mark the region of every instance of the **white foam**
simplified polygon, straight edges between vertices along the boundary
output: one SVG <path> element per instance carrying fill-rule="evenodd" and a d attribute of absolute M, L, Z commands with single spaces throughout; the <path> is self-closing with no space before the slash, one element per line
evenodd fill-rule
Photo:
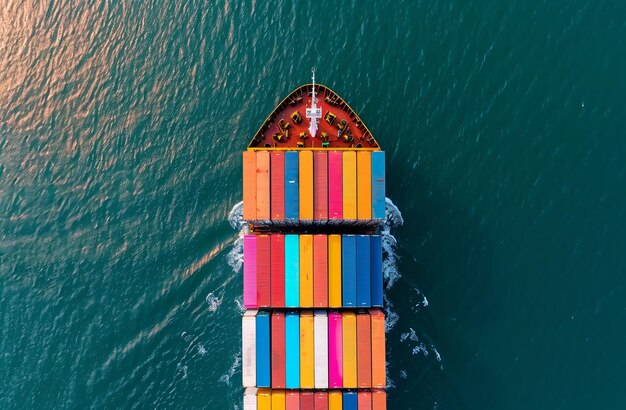
<path fill-rule="evenodd" d="M 396 250 L 397 244 L 395 237 L 391 233 L 392 229 L 402 225 L 404 222 L 401 212 L 395 205 L 390 198 L 385 198 L 386 208 L 385 215 L 385 219 L 381 227 L 381 235 L 383 251 L 383 272 L 384 278 L 387 284 L 386 289 L 390 289 L 401 276 L 397 267 L 398 257 Z"/>
<path fill-rule="evenodd" d="M 231 379 L 236 372 L 240 369 L 241 365 L 241 350 L 234 356 L 234 361 L 228 371 L 220 377 L 219 381 L 224 383 L 230 386 L 231 384 Z"/>

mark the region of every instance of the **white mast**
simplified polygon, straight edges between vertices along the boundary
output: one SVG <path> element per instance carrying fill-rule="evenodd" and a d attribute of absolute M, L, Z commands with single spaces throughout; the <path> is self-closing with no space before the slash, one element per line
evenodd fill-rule
<path fill-rule="evenodd" d="M 311 102 L 311 106 L 308 108 L 306 108 L 306 116 L 310 121 L 309 130 L 312 138 L 316 137 L 318 121 L 322 116 L 322 109 L 316 105 L 315 84 L 315 66 L 312 69 L 312 91 L 311 95 L 312 97 Z"/>

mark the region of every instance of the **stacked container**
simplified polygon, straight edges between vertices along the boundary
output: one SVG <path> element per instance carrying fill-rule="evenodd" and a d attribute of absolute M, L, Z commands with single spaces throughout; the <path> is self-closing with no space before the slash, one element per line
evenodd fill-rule
<path fill-rule="evenodd" d="M 385 155 L 381 150 L 356 149 L 249 150 L 243 153 L 243 218 L 249 222 L 250 234 L 244 236 L 243 290 L 245 313 L 242 319 L 242 366 L 244 393 L 244 409 L 325 409 L 366 409 L 381 410 L 386 408 L 385 342 L 383 304 L 383 256 L 379 222 L 385 218 Z"/>

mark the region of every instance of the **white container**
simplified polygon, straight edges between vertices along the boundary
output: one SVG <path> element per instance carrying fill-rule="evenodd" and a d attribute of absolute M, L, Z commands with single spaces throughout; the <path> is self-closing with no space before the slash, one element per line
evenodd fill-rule
<path fill-rule="evenodd" d="M 243 387 L 256 387 L 256 318 L 257 310 L 247 310 L 242 319 L 242 375 Z"/>
<path fill-rule="evenodd" d="M 315 367 L 314 371 L 315 383 L 315 388 L 328 388 L 328 317 L 326 311 L 320 310 L 316 310 L 314 314 L 314 357 Z"/>
<path fill-rule="evenodd" d="M 243 409 L 246 410 L 257 410 L 257 388 L 246 388 L 244 392 Z"/>

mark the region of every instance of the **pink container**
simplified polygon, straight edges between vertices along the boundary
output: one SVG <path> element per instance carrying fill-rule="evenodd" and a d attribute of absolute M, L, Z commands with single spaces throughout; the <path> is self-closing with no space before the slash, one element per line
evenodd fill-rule
<path fill-rule="evenodd" d="M 343 375 L 342 371 L 343 367 L 342 358 L 342 316 L 340 313 L 332 312 L 328 314 L 328 374 L 329 388 L 343 388 Z"/>
<path fill-rule="evenodd" d="M 343 205 L 342 201 L 343 171 L 343 165 L 342 160 L 343 156 L 341 151 L 332 151 L 328 153 L 328 219 L 342 219 L 343 217 L 342 213 Z"/>
<path fill-rule="evenodd" d="M 254 308 L 258 307 L 257 298 L 257 291 L 256 264 L 257 260 L 256 253 L 256 236 L 252 235 L 244 235 L 244 244 L 243 285 L 244 289 L 243 293 L 244 307 L 249 308 Z"/>

